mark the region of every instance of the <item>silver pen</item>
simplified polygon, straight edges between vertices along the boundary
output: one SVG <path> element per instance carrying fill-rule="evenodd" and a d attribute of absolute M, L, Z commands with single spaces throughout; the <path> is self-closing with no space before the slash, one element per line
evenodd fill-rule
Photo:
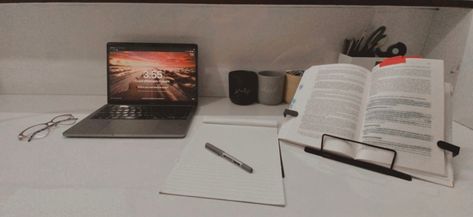
<path fill-rule="evenodd" d="M 205 143 L 205 148 L 211 151 L 221 157 L 224 158 L 248 172 L 251 173 L 253 172 L 253 168 L 252 168 L 248 165 L 244 163 L 232 156 L 220 149 L 213 145 L 209 143 Z"/>

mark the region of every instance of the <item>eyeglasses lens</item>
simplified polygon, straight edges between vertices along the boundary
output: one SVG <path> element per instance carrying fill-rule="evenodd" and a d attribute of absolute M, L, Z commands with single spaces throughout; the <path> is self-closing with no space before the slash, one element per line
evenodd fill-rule
<path fill-rule="evenodd" d="M 34 134 L 34 138 L 39 138 L 46 137 L 49 133 L 49 129 L 47 125 L 45 124 L 41 124 L 32 127 L 23 132 L 23 135 L 29 138 L 30 137 Z"/>
<path fill-rule="evenodd" d="M 62 116 L 58 116 L 52 119 L 52 122 L 54 122 L 58 124 L 59 125 L 70 125 L 75 123 L 77 119 L 78 118 L 75 118 L 71 115 L 60 115 Z"/>

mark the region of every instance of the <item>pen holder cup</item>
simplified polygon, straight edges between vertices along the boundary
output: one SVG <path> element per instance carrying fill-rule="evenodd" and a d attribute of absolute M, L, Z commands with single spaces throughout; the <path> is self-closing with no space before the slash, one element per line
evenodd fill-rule
<path fill-rule="evenodd" d="M 385 58 L 379 57 L 353 57 L 343 54 L 339 54 L 338 61 L 338 63 L 344 63 L 357 65 L 368 69 L 371 70 L 377 63 L 378 62 L 383 60 Z"/>

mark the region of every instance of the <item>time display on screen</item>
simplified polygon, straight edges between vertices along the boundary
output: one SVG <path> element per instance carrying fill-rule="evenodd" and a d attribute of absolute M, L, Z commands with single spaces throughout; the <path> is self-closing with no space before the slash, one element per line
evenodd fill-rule
<path fill-rule="evenodd" d="M 153 71 L 145 71 L 143 75 L 143 78 L 146 79 L 162 79 L 163 77 L 163 73 L 159 71 L 155 70 L 151 70 Z"/>

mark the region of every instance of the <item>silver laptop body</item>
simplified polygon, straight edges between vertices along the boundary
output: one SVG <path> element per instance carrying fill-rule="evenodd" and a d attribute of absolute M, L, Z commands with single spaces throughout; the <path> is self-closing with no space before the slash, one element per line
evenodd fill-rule
<path fill-rule="evenodd" d="M 181 138 L 186 136 L 188 130 L 197 106 L 198 97 L 197 76 L 197 60 L 198 52 L 197 45 L 193 44 L 131 43 L 111 42 L 107 44 L 107 104 L 91 114 L 62 134 L 67 137 L 119 137 L 150 138 L 154 137 Z"/>

